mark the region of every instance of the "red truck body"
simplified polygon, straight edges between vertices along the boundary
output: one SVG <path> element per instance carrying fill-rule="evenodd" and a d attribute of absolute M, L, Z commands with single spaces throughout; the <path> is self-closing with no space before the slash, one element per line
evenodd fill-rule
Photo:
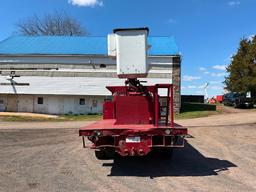
<path fill-rule="evenodd" d="M 187 129 L 179 125 L 174 123 L 173 102 L 173 84 L 158 84 L 150 86 L 144 86 L 136 79 L 127 79 L 125 86 L 110 86 L 106 88 L 111 92 L 113 97 L 112 100 L 106 100 L 103 105 L 103 119 L 97 122 L 82 128 L 79 131 L 79 135 L 83 137 L 84 148 L 85 146 L 84 137 L 87 137 L 92 143 L 91 148 L 96 149 L 96 157 L 102 157 L 110 152 L 108 151 L 116 152 L 123 156 L 141 156 L 146 155 L 154 148 L 160 148 L 169 149 L 173 147 L 184 147 L 184 138 L 187 134 Z M 160 96 L 159 91 L 167 93 L 163 96 Z"/>

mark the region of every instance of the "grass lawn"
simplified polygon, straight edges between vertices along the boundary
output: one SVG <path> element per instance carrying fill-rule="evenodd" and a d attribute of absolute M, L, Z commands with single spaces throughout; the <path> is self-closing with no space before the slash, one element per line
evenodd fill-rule
<path fill-rule="evenodd" d="M 102 115 L 97 115 L 93 114 L 91 115 L 61 115 L 54 118 L 37 117 L 29 116 L 10 116 L 0 116 L 0 121 L 15 122 L 51 122 L 72 121 L 94 121 L 102 119 Z M 183 103 L 181 113 L 175 115 L 175 119 L 187 119 L 205 117 L 216 114 L 218 114 L 222 113 L 222 111 L 216 109 L 216 105 L 207 104 L 193 103 Z"/>
<path fill-rule="evenodd" d="M 0 121 L 15 122 L 53 122 L 72 121 L 94 121 L 102 119 L 102 115 L 62 115 L 56 118 L 42 118 L 38 117 L 20 116 L 6 116 L 0 117 Z M 191 111 L 189 112 L 183 112 L 179 114 L 175 114 L 175 119 L 187 119 L 205 117 L 211 115 L 218 114 L 218 112 L 216 111 Z"/>
<path fill-rule="evenodd" d="M 179 114 L 175 114 L 175 119 L 188 119 L 195 118 L 206 117 L 212 115 L 221 113 L 221 111 L 218 111 L 216 105 L 211 104 L 197 103 L 182 103 L 181 108 L 181 113 Z"/>
<path fill-rule="evenodd" d="M 190 119 L 195 118 L 206 117 L 212 115 L 218 114 L 221 112 L 215 111 L 190 111 L 188 112 L 182 112 L 179 114 L 175 114 L 175 118 L 173 119 Z"/>
<path fill-rule="evenodd" d="M 55 118 L 44 118 L 40 117 L 24 116 L 2 116 L 0 117 L 0 121 L 15 122 L 27 122 L 25 121 L 32 122 L 53 122 L 70 121 L 93 121 L 97 120 L 102 119 L 102 115 L 62 115 Z"/>

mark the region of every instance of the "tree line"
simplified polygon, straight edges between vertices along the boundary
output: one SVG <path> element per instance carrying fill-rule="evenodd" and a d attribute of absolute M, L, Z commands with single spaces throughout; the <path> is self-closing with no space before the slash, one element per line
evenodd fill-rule
<path fill-rule="evenodd" d="M 244 38 L 240 40 L 239 47 L 236 53 L 232 57 L 231 62 L 227 68 L 228 75 L 225 79 L 224 83 L 226 87 L 226 89 L 233 92 L 238 92 L 240 93 L 251 92 L 252 96 L 256 96 L 256 34 L 252 37 L 248 38 Z"/>

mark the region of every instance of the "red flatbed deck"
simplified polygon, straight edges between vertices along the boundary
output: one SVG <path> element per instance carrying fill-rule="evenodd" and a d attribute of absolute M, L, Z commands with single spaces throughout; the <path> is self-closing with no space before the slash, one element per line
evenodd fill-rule
<path fill-rule="evenodd" d="M 173 128 L 169 123 L 168 125 L 162 124 L 164 125 L 158 124 L 160 125 L 156 126 L 153 124 L 126 124 L 122 125 L 118 124 L 119 125 L 115 124 L 116 120 L 114 119 L 109 119 L 105 120 L 101 120 L 81 128 L 80 127 L 79 134 L 81 136 L 88 136 L 88 135 L 91 131 L 100 130 L 105 131 L 120 132 L 129 130 L 133 132 L 147 132 L 154 131 L 154 132 L 158 130 L 158 131 L 162 131 L 166 129 L 172 129 L 173 131 L 173 133 L 180 134 L 178 133 L 186 134 L 187 132 L 187 128 L 185 128 L 178 124 L 174 123 L 174 124 Z"/>

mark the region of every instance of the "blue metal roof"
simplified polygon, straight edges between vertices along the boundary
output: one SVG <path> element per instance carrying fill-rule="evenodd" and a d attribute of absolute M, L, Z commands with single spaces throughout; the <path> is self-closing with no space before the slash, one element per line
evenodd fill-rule
<path fill-rule="evenodd" d="M 98 37 L 88 36 L 84 37 L 64 36 L 14 36 L 6 39 L 0 42 L 0 54 L 37 54 L 60 55 L 95 55 L 99 54 L 102 55 L 107 55 L 107 37 Z M 151 46 L 148 53 L 150 55 L 175 55 L 179 54 L 177 46 L 173 37 L 148 37 L 148 42 Z"/>

